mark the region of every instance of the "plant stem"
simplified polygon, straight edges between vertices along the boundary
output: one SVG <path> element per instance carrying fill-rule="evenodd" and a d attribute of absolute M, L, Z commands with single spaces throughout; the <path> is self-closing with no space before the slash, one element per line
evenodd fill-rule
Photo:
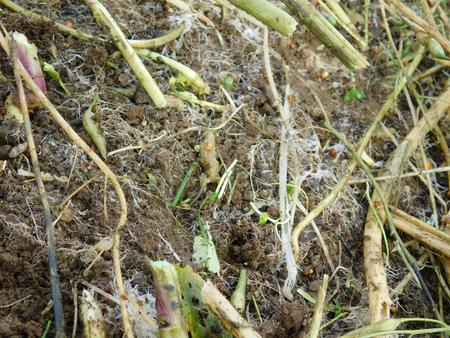
<path fill-rule="evenodd" d="M 134 73 L 152 100 L 156 107 L 160 108 L 164 108 L 167 104 L 166 100 L 156 83 L 134 50 L 129 43 L 118 25 L 104 6 L 97 0 L 85 0 L 86 4 L 90 7 L 96 20 L 108 29 L 112 40 L 129 64 Z"/>
<path fill-rule="evenodd" d="M 319 337 L 322 319 L 323 311 L 325 306 L 326 294 L 327 289 L 329 280 L 329 277 L 326 273 L 323 278 L 322 286 L 319 290 L 316 302 L 314 308 L 314 312 L 312 320 L 311 319 L 310 329 L 308 333 L 308 338 L 314 338 Z"/>
<path fill-rule="evenodd" d="M 373 121 L 371 125 L 362 138 L 357 149 L 357 154 L 362 154 L 372 137 L 381 121 L 389 111 L 396 101 L 397 97 L 401 92 L 409 80 L 421 61 L 425 52 L 425 48 L 421 46 L 418 51 L 415 58 L 410 64 L 404 75 L 402 70 L 400 73 L 401 77 L 398 81 L 393 91 L 386 101 Z M 351 178 L 352 172 L 357 168 L 357 163 L 355 159 L 353 159 L 345 174 L 338 182 L 333 190 L 300 222 L 295 227 L 292 238 L 295 258 L 298 259 L 300 254 L 300 250 L 298 242 L 299 237 L 304 228 L 334 202 L 343 188 Z"/>
<path fill-rule="evenodd" d="M 296 28 L 297 24 L 294 18 L 282 10 L 278 7 L 266 0 L 227 0 L 237 7 L 245 11 L 257 19 L 273 29 L 286 36 L 291 36 Z"/>
<path fill-rule="evenodd" d="M 55 320 L 56 334 L 56 338 L 61 338 L 65 337 L 64 328 L 64 322 L 63 309 L 59 284 L 56 254 L 56 241 L 54 233 L 52 218 L 50 210 L 50 205 L 41 174 L 39 162 L 35 144 L 32 132 L 31 124 L 24 89 L 20 72 L 20 67 L 22 65 L 12 49 L 11 54 L 19 97 L 21 111 L 23 115 L 28 145 L 37 185 L 44 212 L 44 219 L 46 227 L 48 251 L 48 260 L 50 272 L 50 277 L 52 292 L 52 296 Z"/>
<path fill-rule="evenodd" d="M 185 32 L 186 28 L 186 26 L 183 22 L 181 25 L 173 30 L 162 36 L 157 38 L 144 40 L 129 40 L 130 45 L 134 48 L 150 48 L 150 49 L 165 45 L 167 43 L 172 41 L 176 39 Z"/>
<path fill-rule="evenodd" d="M 125 196 L 116 176 L 97 154 L 86 144 L 61 115 L 36 84 L 21 63 L 17 62 L 19 71 L 27 86 L 41 103 L 50 113 L 57 123 L 74 143 L 76 145 L 86 152 L 86 153 L 97 165 L 100 169 L 111 182 L 117 194 L 120 205 L 120 216 L 113 236 L 114 244 L 112 250 L 114 265 L 114 270 L 116 285 L 118 290 L 125 336 L 129 338 L 133 337 L 129 320 L 126 303 L 126 294 L 123 283 L 120 262 L 120 254 L 119 250 L 120 244 L 120 230 L 125 225 L 127 217 L 127 205 Z M 4 49 L 6 39 L 0 32 L 0 44 Z M 9 49 L 5 49 L 5 52 L 9 53 Z"/>
<path fill-rule="evenodd" d="M 318 12 L 314 8 L 307 0 L 282 0 L 283 2 L 291 11 L 327 48 L 329 48 L 338 59 L 351 70 L 355 70 L 367 67 L 369 64 L 364 56 L 359 53 L 331 24 L 331 23 Z"/>

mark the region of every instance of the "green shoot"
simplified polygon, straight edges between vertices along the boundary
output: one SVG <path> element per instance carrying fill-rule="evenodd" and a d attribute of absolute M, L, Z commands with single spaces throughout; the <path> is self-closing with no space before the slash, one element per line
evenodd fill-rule
<path fill-rule="evenodd" d="M 365 92 L 356 88 L 351 88 L 345 95 L 343 99 L 345 104 L 347 104 L 355 100 L 360 101 L 362 101 L 366 96 Z"/>
<path fill-rule="evenodd" d="M 62 80 L 60 75 L 58 71 L 54 68 L 54 66 L 45 62 L 43 62 L 43 71 L 49 75 L 53 80 L 57 81 L 59 85 L 64 91 L 67 97 L 72 95 Z"/>
<path fill-rule="evenodd" d="M 195 162 L 194 162 L 190 167 L 183 180 L 173 200 L 171 201 L 170 206 L 174 207 L 178 206 L 180 202 L 183 197 L 187 185 L 191 177 L 195 171 L 199 163 Z"/>
<path fill-rule="evenodd" d="M 247 274 L 247 272 L 245 269 L 241 269 L 239 276 L 238 282 L 235 290 L 232 295 L 230 300 L 231 304 L 235 307 L 238 312 L 243 313 L 245 309 L 246 299 Z"/>
<path fill-rule="evenodd" d="M 103 158 L 107 157 L 106 141 L 97 123 L 93 118 L 94 114 L 92 111 L 97 104 L 98 100 L 98 96 L 95 96 L 91 104 L 88 108 L 83 114 L 82 119 L 83 126 L 90 137 L 96 146 Z"/>
<path fill-rule="evenodd" d="M 41 337 L 42 338 L 47 338 L 48 335 L 52 324 L 52 322 L 50 319 L 47 323 L 43 333 Z"/>
<path fill-rule="evenodd" d="M 263 225 L 266 224 L 269 219 L 270 218 L 268 213 L 266 212 L 262 212 L 264 213 L 261 213 L 258 223 L 259 225 Z"/>

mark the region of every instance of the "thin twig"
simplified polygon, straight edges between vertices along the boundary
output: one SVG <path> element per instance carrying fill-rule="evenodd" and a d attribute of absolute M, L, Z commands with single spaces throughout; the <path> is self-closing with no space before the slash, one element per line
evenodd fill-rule
<path fill-rule="evenodd" d="M 388 180 L 392 180 L 396 179 L 409 177 L 420 176 L 424 174 L 437 173 L 446 172 L 450 173 L 450 166 L 446 166 L 446 167 L 437 168 L 433 169 L 423 170 L 415 172 L 410 172 L 395 176 L 391 175 L 379 176 L 375 177 L 375 180 L 379 181 Z M 369 179 L 365 178 L 355 178 L 348 181 L 349 184 L 358 184 L 367 183 Z"/>
<path fill-rule="evenodd" d="M 450 152 L 449 147 L 447 143 L 446 138 L 442 130 L 438 125 L 434 130 L 435 135 L 437 136 L 439 145 L 443 154 L 444 154 L 444 158 L 446 163 L 446 165 L 450 167 Z M 447 192 L 447 196 L 450 197 L 450 170 L 448 170 L 447 173 L 447 178 L 448 184 L 447 188 L 448 188 Z"/>
<path fill-rule="evenodd" d="M 0 304 L 0 309 L 11 307 L 31 297 L 31 295 L 27 295 L 29 296 L 26 296 L 15 301 L 9 304 L 1 305 Z"/>
<path fill-rule="evenodd" d="M 120 262 L 120 231 L 126 222 L 127 216 L 127 205 L 125 196 L 118 180 L 115 174 L 111 170 L 103 161 L 89 146 L 72 128 L 57 110 L 35 83 L 19 60 L 17 66 L 19 72 L 29 88 L 40 102 L 50 113 L 54 119 L 72 141 L 86 153 L 96 164 L 100 169 L 110 180 L 118 196 L 120 207 L 120 214 L 116 228 L 113 236 L 114 244 L 112 249 L 113 257 L 115 278 L 116 284 L 120 298 L 120 304 L 125 336 L 129 338 L 133 337 L 126 305 L 126 295 L 123 283 Z M 0 32 L 0 44 L 4 47 L 6 39 Z M 5 52 L 8 54 L 9 50 L 5 48 Z"/>
<path fill-rule="evenodd" d="M 24 89 L 19 69 L 20 61 L 15 54 L 14 47 L 14 41 L 12 41 L 11 51 L 11 55 L 17 87 L 22 115 L 23 115 L 29 151 L 34 170 L 37 186 L 42 203 L 46 228 L 48 249 L 48 260 L 50 272 L 50 279 L 51 283 L 55 325 L 57 338 L 62 338 L 65 336 L 64 329 L 64 320 L 63 309 L 59 284 L 56 253 L 56 242 L 50 209 L 50 205 L 41 174 L 38 157 L 32 131 Z"/>

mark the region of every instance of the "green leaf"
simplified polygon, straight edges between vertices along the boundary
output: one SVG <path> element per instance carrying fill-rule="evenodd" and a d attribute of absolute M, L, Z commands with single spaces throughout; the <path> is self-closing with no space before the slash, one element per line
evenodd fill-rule
<path fill-rule="evenodd" d="M 208 238 L 204 238 L 203 236 L 199 235 L 194 238 L 193 250 L 193 254 L 192 258 L 194 263 L 201 268 L 205 268 L 209 271 L 213 273 L 219 274 L 220 270 L 220 263 L 217 255 L 215 246 L 213 242 L 209 233 L 208 234 Z"/>
<path fill-rule="evenodd" d="M 337 317 L 343 313 L 342 305 L 338 299 L 334 299 L 334 305 L 331 309 L 331 310 L 334 314 L 334 317 Z"/>
<path fill-rule="evenodd" d="M 358 100 L 359 101 L 363 100 L 366 96 L 365 92 L 356 88 L 352 88 L 345 94 L 344 99 L 344 103 L 349 103 L 354 100 Z"/>
<path fill-rule="evenodd" d="M 149 190 L 149 191 L 153 192 L 156 191 L 157 187 L 157 183 L 158 183 L 156 178 L 155 177 L 155 176 L 150 173 L 146 172 L 147 180 L 147 186 Z"/>
<path fill-rule="evenodd" d="M 260 216 L 258 223 L 261 225 L 262 225 L 266 224 L 269 219 L 269 214 L 267 212 L 263 212 Z"/>
<path fill-rule="evenodd" d="M 234 85 L 234 81 L 233 78 L 229 77 L 230 76 L 225 76 L 222 81 L 223 86 L 227 89 L 231 90 L 232 89 Z"/>
<path fill-rule="evenodd" d="M 48 75 L 54 80 L 58 82 L 60 86 L 64 91 L 67 96 L 71 96 L 71 94 L 70 92 L 63 82 L 58 71 L 50 64 L 43 62 L 43 71 Z"/>
<path fill-rule="evenodd" d="M 294 190 L 294 186 L 295 188 L 294 184 L 290 183 L 289 182 L 286 186 L 286 190 L 289 197 L 293 197 L 292 196 Z"/>

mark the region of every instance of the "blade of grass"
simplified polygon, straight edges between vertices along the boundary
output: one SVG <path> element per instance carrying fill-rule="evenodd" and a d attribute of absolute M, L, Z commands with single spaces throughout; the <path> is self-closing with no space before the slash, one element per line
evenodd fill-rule
<path fill-rule="evenodd" d="M 173 200 L 171 201 L 170 206 L 173 207 L 177 207 L 180 202 L 183 196 L 188 183 L 191 177 L 195 171 L 199 163 L 195 162 L 194 162 L 190 167 L 185 176 Z"/>

